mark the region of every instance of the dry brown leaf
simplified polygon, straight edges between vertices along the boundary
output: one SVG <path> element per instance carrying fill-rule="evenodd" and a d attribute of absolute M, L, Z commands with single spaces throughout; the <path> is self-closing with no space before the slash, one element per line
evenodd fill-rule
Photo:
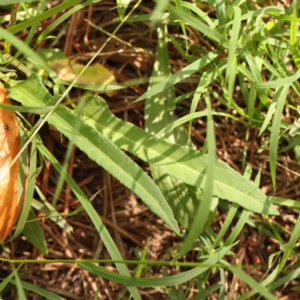
<path fill-rule="evenodd" d="M 10 165 L 20 150 L 20 136 L 19 127 L 15 113 L 12 111 L 0 108 L 0 242 L 3 242 L 11 230 L 19 214 L 23 204 L 21 199 L 18 204 L 18 186 L 19 158 L 11 167 Z M 0 103 L 11 104 L 10 99 L 7 98 L 7 93 L 2 83 L 0 81 Z"/>

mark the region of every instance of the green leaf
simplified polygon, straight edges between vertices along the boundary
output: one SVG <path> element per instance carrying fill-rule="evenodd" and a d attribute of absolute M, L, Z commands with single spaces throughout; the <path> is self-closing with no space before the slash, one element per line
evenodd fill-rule
<path fill-rule="evenodd" d="M 92 274 L 104 278 L 108 280 L 126 285 L 132 286 L 143 287 L 151 287 L 170 286 L 180 284 L 190 280 L 202 274 L 211 268 L 222 259 L 222 257 L 228 253 L 233 245 L 229 245 L 231 246 L 223 247 L 218 251 L 214 252 L 212 256 L 203 262 L 203 266 L 196 267 L 188 271 L 182 272 L 178 274 L 170 276 L 166 276 L 159 278 L 137 278 L 120 275 L 113 272 L 108 271 L 104 268 L 98 267 L 91 263 L 78 262 L 78 266 Z"/>
<path fill-rule="evenodd" d="M 231 105 L 231 99 L 233 98 L 233 94 L 235 86 L 236 75 L 237 63 L 237 55 L 236 55 L 238 43 L 239 34 L 241 23 L 241 10 L 239 7 L 233 6 L 232 8 L 234 12 L 234 17 L 232 27 L 232 32 L 229 45 L 228 54 L 228 61 L 226 73 L 226 78 L 228 82 L 228 92 L 229 108 Z"/>
<path fill-rule="evenodd" d="M 58 107 L 48 119 L 49 123 L 56 127 L 59 131 L 71 140 L 77 147 L 83 151 L 93 160 L 108 171 L 122 183 L 139 196 L 149 207 L 153 211 L 165 221 L 175 233 L 179 234 L 179 229 L 176 221 L 173 216 L 173 213 L 157 186 L 153 182 L 150 177 L 116 146 L 110 141 L 81 119 L 76 113 L 65 107 Z M 33 106 L 36 105 L 42 106 L 46 101 L 48 104 L 53 102 L 54 99 L 46 90 L 37 76 L 33 75 L 32 77 L 16 86 L 11 91 L 11 97 L 25 105 L 29 104 Z M 80 125 L 76 135 L 73 134 L 73 125 L 77 123 Z M 35 90 L 31 89 L 34 85 Z"/>
<path fill-rule="evenodd" d="M 28 217 L 27 222 L 24 227 L 22 233 L 26 236 L 27 240 L 40 250 L 44 255 L 48 254 L 47 244 L 44 235 L 43 231 L 40 225 L 36 215 L 33 211 L 34 210 L 30 210 Z"/>
<path fill-rule="evenodd" d="M 225 264 L 233 274 L 246 283 L 250 286 L 252 287 L 260 293 L 260 295 L 264 297 L 264 299 L 273 300 L 279 299 L 278 298 L 274 296 L 268 291 L 266 289 L 262 284 L 258 282 L 249 275 L 239 267 L 232 266 L 226 262 L 225 263 Z"/>
<path fill-rule="evenodd" d="M 207 160 L 207 166 L 205 170 L 206 175 L 206 179 L 204 183 L 205 187 L 203 193 L 203 198 L 200 203 L 195 213 L 194 218 L 195 218 L 186 238 L 179 252 L 178 257 L 181 257 L 191 249 L 193 244 L 197 239 L 202 232 L 209 217 L 210 208 L 212 203 L 214 190 L 215 163 L 216 159 L 215 150 L 215 143 L 214 124 L 212 114 L 212 110 L 210 96 L 205 97 L 208 112 L 207 119 L 207 135 L 206 139 L 208 151 Z"/>
<path fill-rule="evenodd" d="M 75 195 L 78 199 L 93 223 L 95 228 L 98 232 L 100 237 L 107 249 L 107 250 L 112 258 L 117 261 L 121 261 L 122 257 L 117 247 L 107 229 L 103 223 L 99 215 L 89 201 L 83 192 L 69 174 L 65 174 L 65 180 Z M 62 173 L 63 167 L 44 145 L 40 142 L 38 144 L 38 148 L 42 155 L 49 160 L 58 173 Z M 121 274 L 129 276 L 130 274 L 125 264 L 120 263 L 116 263 L 117 268 Z M 132 287 L 127 288 L 136 300 L 140 300 L 141 298 L 136 288 Z"/>
<path fill-rule="evenodd" d="M 25 3 L 39 2 L 39 0 L 1 0 L 0 6 L 11 5 L 11 4 L 22 3 L 27 2 Z"/>
<path fill-rule="evenodd" d="M 50 66 L 52 70 L 56 72 L 60 80 L 71 83 L 83 70 L 86 67 L 82 64 L 78 63 L 74 60 L 69 59 L 61 50 L 57 49 L 38 49 L 37 54 Z M 106 68 L 102 65 L 98 63 L 92 65 L 87 67 L 83 74 L 77 79 L 76 84 L 81 85 L 93 85 L 97 86 L 116 85 L 116 80 L 112 73 Z M 113 95 L 114 92 L 105 90 L 101 92 L 105 92 L 109 95 Z"/>
<path fill-rule="evenodd" d="M 298 70 L 294 75 L 281 79 L 265 82 L 257 83 L 253 84 L 255 87 L 259 89 L 264 88 L 277 88 L 288 85 L 292 85 L 294 81 L 298 80 L 300 76 L 300 70 Z"/>
<path fill-rule="evenodd" d="M 194 212 L 199 204 L 201 197 L 201 190 L 186 184 L 181 180 L 169 175 L 166 170 L 150 165 L 151 173 L 153 178 L 171 207 L 177 220 L 183 227 L 188 228 L 193 221 Z M 174 102 L 175 96 L 174 86 L 172 86 L 157 94 L 146 98 L 145 107 L 145 130 L 152 134 L 156 134 L 172 122 L 177 121 L 173 112 L 175 108 Z M 168 78 L 171 74 L 168 55 L 167 40 L 168 35 L 166 24 L 160 24 L 157 30 L 158 34 L 158 41 L 156 59 L 150 81 L 149 90 L 155 85 L 156 78 L 164 77 Z M 184 127 L 181 126 L 174 129 L 164 136 L 164 140 L 184 146 L 191 145 L 188 134 Z"/>
<path fill-rule="evenodd" d="M 7 31 L 13 34 L 17 33 L 25 29 L 26 28 L 33 26 L 40 22 L 57 14 L 60 14 L 62 11 L 74 6 L 75 5 L 80 2 L 82 2 L 82 0 L 67 0 L 49 9 L 44 12 L 33 17 L 25 21 L 13 26 L 9 28 L 8 29 Z M 4 0 L 7 1 L 15 1 L 13 0 Z M 1 4 L 2 3 L 4 2 L 1 0 Z M 32 52 L 34 52 L 33 49 Z M 23 48 L 18 48 L 21 49 Z"/>
<path fill-rule="evenodd" d="M 207 38 L 211 39 L 219 44 L 222 44 L 222 46 L 228 48 L 228 43 L 223 37 L 216 29 L 212 29 L 202 22 L 195 16 L 184 11 L 178 9 L 173 6 L 169 5 L 168 4 L 167 8 L 171 14 L 171 16 L 175 16 L 181 20 L 186 22 L 188 24 L 196 29 L 200 32 L 204 34 Z"/>
<path fill-rule="evenodd" d="M 183 147 L 176 144 L 171 144 L 155 137 L 145 132 L 139 128 L 129 123 L 122 121 L 111 114 L 104 100 L 98 97 L 90 96 L 86 96 L 84 101 L 87 101 L 85 112 L 86 122 L 95 128 L 121 148 L 132 153 L 151 164 L 159 168 L 165 169 L 168 173 L 188 184 L 204 189 L 205 185 L 206 175 L 205 170 L 207 166 L 207 155 L 194 150 Z M 217 197 L 231 201 L 253 212 L 268 214 L 279 214 L 269 198 L 260 190 L 221 160 L 217 160 L 215 164 L 214 193 Z"/>
<path fill-rule="evenodd" d="M 161 79 L 159 83 L 155 85 L 145 93 L 138 98 L 135 102 L 137 102 L 143 100 L 147 98 L 155 95 L 162 92 L 167 89 L 167 88 L 172 87 L 177 83 L 187 78 L 192 74 L 199 71 L 201 69 L 209 64 L 215 60 L 219 54 L 219 52 L 217 51 L 213 51 L 211 52 L 210 52 L 206 55 L 190 64 L 174 74 Z"/>
<path fill-rule="evenodd" d="M 40 67 L 42 68 L 52 76 L 55 77 L 56 75 L 46 63 L 42 60 L 40 56 L 36 54 L 34 50 L 32 49 L 22 41 L 15 36 L 7 30 L 6 30 L 0 26 L 0 36 L 10 43 L 18 49 L 22 49 L 22 53 L 28 57 L 29 57 L 35 60 Z"/>
<path fill-rule="evenodd" d="M 278 142 L 278 138 L 280 134 L 280 128 L 281 124 L 282 112 L 284 108 L 285 100 L 287 96 L 289 89 L 289 85 L 287 85 L 282 88 L 278 89 L 274 96 L 274 102 L 277 102 L 277 104 L 272 125 L 270 141 L 270 166 L 272 182 L 274 187 L 275 190 L 276 188 L 276 170 L 277 154 Z"/>
<path fill-rule="evenodd" d="M 31 291 L 37 294 L 38 295 L 42 296 L 47 299 L 52 300 L 65 300 L 65 298 L 61 297 L 58 295 L 52 292 L 46 290 L 42 288 L 27 282 L 21 281 L 23 288 L 29 291 Z M 11 280 L 10 282 L 16 284 L 16 282 L 15 280 Z"/>
<path fill-rule="evenodd" d="M 203 190 L 206 176 L 205 171 L 207 164 L 207 155 L 202 154 L 197 151 L 168 143 L 156 138 L 133 125 L 120 120 L 110 113 L 105 102 L 101 98 L 88 95 L 81 100 L 87 101 L 85 112 L 85 121 L 84 125 L 85 131 L 81 128 L 79 134 L 80 145 L 87 143 L 91 146 L 90 142 L 95 143 L 100 143 L 99 147 L 103 152 L 103 147 L 99 140 L 106 136 L 109 139 L 119 147 L 132 153 L 151 164 L 164 169 L 175 177 L 180 179 L 189 185 L 198 186 Z M 217 160 L 215 166 L 215 173 L 214 188 L 215 196 L 234 202 L 247 209 L 258 213 L 271 214 L 279 214 L 268 198 L 256 187 L 252 183 L 245 179 L 237 172 L 232 169 L 224 162 Z M 43 102 L 46 106 L 49 101 L 49 95 L 41 94 L 37 91 L 29 93 L 33 86 L 37 86 L 40 84 L 38 80 L 31 79 L 26 87 L 24 83 L 14 88 L 13 98 L 22 100 L 26 98 L 25 104 L 29 101 L 31 105 L 41 106 Z M 98 132 L 94 131 L 90 141 L 88 139 L 80 140 L 85 135 L 86 130 L 90 131 L 88 124 L 94 127 Z M 66 108 L 64 108 L 62 113 L 58 114 L 60 109 L 56 110 L 53 115 L 64 119 Z M 81 120 L 74 114 L 70 114 L 70 123 Z M 93 154 L 99 161 L 100 152 L 93 147 Z M 61 130 L 69 136 L 73 129 L 68 127 Z M 52 119 L 54 125 L 60 124 L 60 120 Z M 109 155 L 108 149 L 104 152 L 100 153 L 106 158 L 106 154 Z M 102 142 L 106 143 L 105 138 Z M 99 131 L 103 136 L 98 133 Z"/>
<path fill-rule="evenodd" d="M 7 286 L 14 276 L 18 276 L 18 271 L 22 266 L 22 264 L 21 264 L 15 269 L 14 267 L 11 273 L 5 278 L 4 279 L 2 278 L 0 285 L 0 296 L 1 298 L 1 294 Z"/>
<path fill-rule="evenodd" d="M 123 20 L 126 10 L 127 9 L 129 4 L 130 4 L 131 0 L 117 0 L 117 8 L 120 19 Z"/>
<path fill-rule="evenodd" d="M 37 158 L 36 147 L 36 143 L 34 140 L 32 143 L 30 157 L 29 162 L 30 160 L 29 170 L 27 175 L 27 153 L 24 154 L 26 154 L 23 160 L 23 166 L 24 178 L 22 181 L 23 184 L 26 184 L 26 182 L 25 177 L 28 176 L 27 184 L 25 197 L 23 206 L 21 214 L 18 221 L 16 229 L 12 238 L 13 239 L 17 237 L 22 231 L 25 225 L 29 215 L 31 208 L 31 201 L 33 197 L 35 184 L 36 180 L 36 162 Z M 22 124 L 21 129 L 22 143 L 22 147 L 25 143 L 25 129 Z"/>
<path fill-rule="evenodd" d="M 31 204 L 33 208 L 41 212 L 46 215 L 46 217 L 52 221 L 64 230 L 67 234 L 72 234 L 73 230 L 72 226 L 62 217 L 60 213 L 55 210 L 53 206 L 44 199 L 42 198 L 44 202 L 45 203 L 42 203 L 34 199 L 32 199 Z M 40 188 L 36 188 L 37 191 L 40 196 L 40 197 L 44 197 L 39 189 Z"/>

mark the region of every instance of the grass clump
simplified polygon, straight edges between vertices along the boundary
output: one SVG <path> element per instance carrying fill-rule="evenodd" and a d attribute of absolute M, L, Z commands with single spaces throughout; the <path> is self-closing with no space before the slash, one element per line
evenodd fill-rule
<path fill-rule="evenodd" d="M 32 294 L 51 299 L 71 298 L 71 294 L 82 298 L 135 299 L 248 299 L 259 297 L 274 299 L 299 294 L 297 241 L 300 233 L 298 194 L 299 136 L 299 117 L 297 100 L 299 96 L 298 13 L 299 4 L 294 3 L 287 7 L 245 1 L 228 4 L 224 2 L 174 1 L 141 2 L 69 0 L 55 3 L 12 1 L 13 6 L 3 6 L 7 13 L 0 18 L 2 43 L 0 76 L 16 105 L 11 108 L 18 111 L 23 147 L 20 153 L 23 178 L 28 164 L 28 183 L 25 204 L 11 242 L 16 250 L 10 254 L 8 244 L 3 245 L 2 266 L 7 273 L 0 289 L 3 295 L 17 295 L 20 300 Z M 62 280 L 52 281 L 54 269 Z"/>

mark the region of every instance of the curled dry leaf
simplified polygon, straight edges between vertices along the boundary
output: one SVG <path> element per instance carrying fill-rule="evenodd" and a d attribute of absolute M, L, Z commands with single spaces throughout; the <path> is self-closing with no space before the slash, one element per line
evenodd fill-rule
<path fill-rule="evenodd" d="M 22 205 L 23 200 L 18 201 L 18 183 L 19 163 L 19 159 L 12 165 L 10 165 L 20 150 L 20 138 L 19 127 L 15 113 L 12 111 L 0 108 L 0 242 L 3 242 L 9 233 L 19 215 Z M 7 97 L 7 93 L 2 83 L 0 81 L 0 103 L 9 104 L 11 103 Z"/>

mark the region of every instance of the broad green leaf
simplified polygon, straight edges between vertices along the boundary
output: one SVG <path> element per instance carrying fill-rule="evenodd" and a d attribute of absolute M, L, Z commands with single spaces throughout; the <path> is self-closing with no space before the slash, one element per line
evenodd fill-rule
<path fill-rule="evenodd" d="M 48 119 L 49 123 L 56 127 L 59 131 L 71 140 L 77 147 L 83 151 L 93 160 L 108 171 L 122 183 L 139 196 L 149 207 L 153 211 L 159 216 L 179 235 L 179 229 L 176 220 L 174 219 L 172 211 L 158 188 L 153 182 L 150 177 L 127 156 L 114 144 L 81 119 L 76 113 L 65 107 L 58 107 Z M 43 105 L 45 102 L 53 104 L 54 99 L 46 90 L 37 76 L 33 75 L 32 77 L 11 89 L 11 97 L 25 105 Z M 81 123 L 76 135 L 73 134 L 73 125 L 77 123 Z M 35 90 L 31 89 L 34 85 Z"/>
<path fill-rule="evenodd" d="M 91 137 L 91 141 L 86 138 L 83 143 L 88 143 L 89 147 L 93 143 L 99 143 L 99 140 L 103 138 L 98 132 L 109 139 L 119 147 L 133 153 L 142 159 L 161 168 L 166 169 L 168 173 L 190 185 L 197 186 L 203 189 L 206 176 L 205 171 L 207 164 L 207 155 L 202 154 L 197 151 L 168 143 L 156 138 L 133 125 L 120 120 L 110 113 L 106 104 L 101 98 L 92 96 L 86 96 L 82 100 L 87 102 L 85 113 L 85 122 L 82 127 L 89 131 L 89 126 L 93 126 L 96 130 Z M 272 205 L 271 201 L 256 187 L 252 183 L 245 179 L 237 172 L 232 169 L 224 162 L 217 160 L 215 167 L 215 177 L 214 186 L 215 196 L 234 202 L 249 210 L 259 213 L 270 214 L 278 214 L 278 212 Z M 11 95 L 20 101 L 25 98 L 25 94 L 27 94 L 25 104 L 29 101 L 32 105 L 41 106 L 42 103 L 49 106 L 49 96 L 43 95 L 36 92 L 32 96 L 29 92 L 32 86 L 38 86 L 40 83 L 36 80 L 33 85 L 32 81 L 26 88 L 25 83 L 18 85 L 19 93 L 15 86 Z M 59 109 L 53 113 L 53 115 L 65 117 L 67 109 L 63 108 L 62 113 L 58 114 Z M 65 134 L 70 135 L 72 129 L 68 128 L 60 128 Z M 74 114 L 69 113 L 71 123 L 79 118 Z M 98 161 L 100 154 L 98 149 L 92 153 Z M 106 138 L 100 143 L 102 152 L 103 147 L 106 143 Z M 106 149 L 105 153 L 101 152 L 106 159 L 110 149 Z M 57 122 L 52 119 L 54 125 L 60 124 L 61 119 Z M 82 132 L 86 132 L 81 127 L 79 138 L 80 140 Z M 105 162 L 107 167 L 109 168 L 108 162 Z M 64 124 L 68 123 L 64 119 Z M 82 147 L 82 139 L 80 144 Z"/>
<path fill-rule="evenodd" d="M 12 105 L 0 103 L 0 107 L 5 109 L 14 111 L 23 112 L 38 114 L 42 114 L 51 111 L 52 107 L 50 106 L 46 106 L 38 108 L 34 107 L 28 107 L 16 105 Z"/>
<path fill-rule="evenodd" d="M 86 122 L 95 128 L 121 148 L 160 168 L 167 170 L 168 174 L 180 179 L 186 183 L 204 189 L 206 176 L 205 170 L 207 166 L 207 155 L 197 151 L 163 141 L 145 132 L 141 129 L 129 123 L 123 121 L 115 117 L 109 110 L 105 102 L 100 97 L 88 96 L 84 98 L 87 103 L 85 111 L 85 116 Z M 268 214 L 279 214 L 272 204 L 270 199 L 260 190 L 221 160 L 217 160 L 215 166 L 214 194 L 218 197 L 236 203 L 245 208 L 254 212 Z"/>

